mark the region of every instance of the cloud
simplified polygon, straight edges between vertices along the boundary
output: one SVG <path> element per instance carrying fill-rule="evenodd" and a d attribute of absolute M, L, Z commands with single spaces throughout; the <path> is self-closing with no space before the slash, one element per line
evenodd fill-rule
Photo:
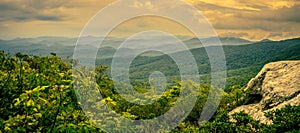
<path fill-rule="evenodd" d="M 150 0 L 145 1 L 141 2 L 142 1 L 135 0 L 134 4 L 133 2 L 133 7 L 140 8 L 144 8 L 148 9 L 153 10 L 154 8 Z"/>
<path fill-rule="evenodd" d="M 68 1 L 64 0 L 59 0 L 61 1 L 55 0 L 42 0 L 44 1 L 36 0 L 5 0 L 0 2 L 0 21 L 30 21 L 34 20 L 49 21 L 61 21 L 66 19 L 67 17 L 67 13 L 66 11 L 72 6 L 68 6 Z"/>
<path fill-rule="evenodd" d="M 295 4 L 295 5 L 288 7 L 286 7 L 286 6 L 275 9 L 269 8 L 263 10 L 257 11 L 240 13 L 236 13 L 236 17 L 247 19 L 264 20 L 274 22 L 300 22 L 300 16 L 299 12 L 300 10 L 300 4 Z"/>
<path fill-rule="evenodd" d="M 275 37 L 279 37 L 283 36 L 283 33 L 279 32 L 272 32 L 274 33 L 271 33 L 267 36 L 270 38 Z"/>
<path fill-rule="evenodd" d="M 227 33 L 220 34 L 220 36 L 225 37 L 244 37 L 250 35 L 248 33 L 244 32 L 225 32 Z"/>
<path fill-rule="evenodd" d="M 224 36 L 242 37 L 248 39 L 255 39 L 259 40 L 263 38 L 269 37 L 274 40 L 278 39 L 296 37 L 300 36 L 300 0 L 270 0 L 266 1 L 262 0 L 249 0 L 245 1 L 239 0 L 228 0 L 224 1 L 214 0 L 184 0 L 193 5 L 207 17 L 209 21 L 214 27 L 219 35 Z M 68 35 L 77 36 L 80 32 L 80 31 L 92 16 L 96 14 L 99 10 L 116 0 L 38 0 L 0 0 L 0 38 L 4 36 L 24 36 L 28 35 L 32 36 L 47 35 Z M 178 33 L 185 33 L 185 29 L 181 28 L 170 22 L 166 22 L 161 20 L 152 20 L 147 18 L 143 18 L 138 22 L 132 22 L 125 26 L 120 27 L 119 31 L 122 33 L 130 31 L 139 31 L 139 29 L 145 29 L 145 27 L 158 27 L 158 29 L 162 29 Z M 142 1 L 140 0 L 136 0 L 132 5 L 138 8 L 156 9 L 159 7 L 154 7 L 155 2 L 165 2 L 167 1 L 151 0 Z M 175 3 L 169 6 L 176 6 L 176 3 Z M 155 25 L 156 22 L 160 25 Z"/>
<path fill-rule="evenodd" d="M 282 33 L 282 37 L 286 35 L 296 35 L 296 34 L 300 35 L 300 1 L 294 0 L 287 1 L 277 0 L 262 1 L 254 0 L 243 1 L 237 0 L 220 1 L 206 0 L 186 0 L 190 2 L 204 14 L 212 24 L 217 31 L 222 31 L 218 34 L 229 35 L 228 33 L 234 33 L 233 36 L 238 37 L 240 32 L 249 33 L 246 37 L 250 38 L 261 39 L 260 37 L 271 37 L 279 39 L 280 38 L 279 34 L 275 35 L 274 33 Z M 257 35 L 254 34 L 256 31 Z M 294 37 L 296 36 L 289 36 Z"/>
<path fill-rule="evenodd" d="M 71 0 L 73 1 L 65 0 L 0 0 L 0 38 L 5 39 L 10 39 L 18 37 L 26 37 L 49 36 L 64 36 L 73 37 L 78 36 L 81 30 L 88 21 L 101 9 L 116 0 Z"/>

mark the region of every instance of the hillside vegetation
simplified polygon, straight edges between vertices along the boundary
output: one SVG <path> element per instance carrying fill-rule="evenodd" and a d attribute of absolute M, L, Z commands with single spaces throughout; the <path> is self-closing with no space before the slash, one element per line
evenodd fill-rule
<path fill-rule="evenodd" d="M 72 73 L 71 65 L 75 62 L 71 60 L 68 62 L 64 61 L 53 53 L 52 56 L 32 56 L 19 53 L 12 55 L 0 51 L 0 117 L 0 131 L 3 132 L 104 132 L 85 116 L 91 112 L 83 112 L 79 105 L 83 104 L 78 102 L 73 87 L 74 83 Z M 273 121 L 273 125 L 267 125 L 261 124 L 242 112 L 232 115 L 235 121 L 231 121 L 227 113 L 232 109 L 241 104 L 247 103 L 247 97 L 248 93 L 238 86 L 230 86 L 230 92 L 222 92 L 223 98 L 216 113 L 210 121 L 198 124 L 198 119 L 203 106 L 207 98 L 208 93 L 211 87 L 209 84 L 190 83 L 189 86 L 197 89 L 197 100 L 196 104 L 189 116 L 176 127 L 172 132 L 283 132 L 287 131 L 296 132 L 300 130 L 299 112 L 300 110 L 299 106 L 295 107 L 289 106 L 280 110 L 274 111 L 265 115 Z M 104 97 L 99 101 L 97 101 L 100 105 L 104 103 L 116 112 L 127 118 L 135 120 L 142 119 L 151 119 L 166 112 L 169 108 L 173 106 L 180 92 L 182 81 L 175 81 L 176 84 L 167 89 L 157 101 L 152 104 L 143 106 L 131 103 L 126 101 L 115 91 L 113 81 L 105 74 L 106 68 L 100 65 L 96 68 L 96 72 L 90 75 L 95 75 L 98 89 L 94 94 L 100 94 Z M 283 54 L 288 54 L 290 59 L 298 58 L 299 54 L 294 49 L 288 49 L 289 47 L 284 47 L 291 51 Z M 135 87 L 135 89 L 142 92 L 148 90 L 147 86 L 140 85 Z M 104 112 L 101 115 L 108 117 L 108 121 L 103 122 L 102 120 L 96 121 L 99 123 L 109 123 L 109 119 L 114 120 Z M 260 62 L 269 61 L 281 58 L 282 54 L 277 57 L 273 57 Z M 245 56 L 245 59 L 250 58 L 249 64 L 260 56 L 250 57 Z M 130 130 L 135 131 L 142 127 L 128 127 Z M 93 110 L 101 110 L 101 106 L 93 106 Z M 110 131 L 118 131 L 117 125 Z M 78 72 L 87 70 L 83 68 L 76 70 Z M 158 129 L 147 129 L 148 133 Z M 245 64 L 241 64 L 236 66 L 239 68 Z M 81 92 L 84 93 L 84 88 L 82 88 Z M 262 54 L 268 54 L 266 51 Z M 281 49 L 276 48 L 279 52 Z M 155 99 L 155 95 L 151 97 Z M 162 131 L 162 128 L 157 131 Z"/>
<path fill-rule="evenodd" d="M 223 46 L 224 51 L 226 59 L 227 76 L 226 91 L 230 91 L 230 87 L 234 85 L 239 85 L 243 86 L 260 71 L 262 67 L 266 64 L 270 62 L 274 62 L 284 60 L 300 60 L 300 38 L 295 38 L 297 39 L 293 39 L 275 42 L 275 41 L 252 43 L 254 44 L 231 46 Z M 151 57 L 141 55 L 136 57 L 131 64 L 130 73 L 131 79 L 133 80 L 145 82 L 148 81 L 148 76 L 150 72 L 156 71 L 160 71 L 170 78 L 170 80 L 175 79 L 180 79 L 180 75 L 179 70 L 176 63 L 172 59 L 169 55 L 164 55 Z M 200 80 L 204 83 L 210 83 L 210 63 L 205 48 L 197 48 L 189 50 L 194 56 L 197 63 L 200 76 Z M 112 58 L 99 58 L 98 56 L 97 64 L 107 65 L 111 64 Z M 175 54 L 180 55 L 185 52 L 176 52 Z M 100 52 L 99 55 L 103 55 Z"/>
<path fill-rule="evenodd" d="M 223 47 L 226 59 L 227 75 L 226 91 L 229 91 L 231 86 L 236 85 L 244 86 L 250 79 L 256 75 L 263 66 L 266 63 L 284 60 L 300 60 L 300 38 L 298 38 L 280 41 L 274 41 L 266 40 L 255 43 L 237 38 L 220 38 L 220 39 L 224 45 Z M 50 52 L 54 52 L 65 60 L 65 57 L 73 55 L 74 49 L 74 45 L 76 42 L 76 38 L 48 37 L 42 37 L 38 38 L 22 38 L 11 40 L 0 40 L 0 49 L 13 54 L 19 52 L 26 54 L 44 56 L 48 55 Z M 148 75 L 153 70 L 158 70 L 163 72 L 168 77 L 170 82 L 174 82 L 174 79 L 180 80 L 179 70 L 175 62 L 167 55 L 162 55 L 162 53 L 150 51 L 135 58 L 131 64 L 130 75 L 133 84 L 140 81 L 144 82 L 148 81 Z M 193 38 L 191 39 L 186 39 L 183 41 L 188 47 L 193 55 L 194 55 L 197 62 L 200 76 L 202 83 L 210 83 L 210 65 L 205 48 L 201 47 L 199 39 Z M 97 65 L 110 65 L 117 47 L 121 44 L 124 39 L 116 38 L 108 38 L 98 52 L 97 61 Z M 93 43 L 98 37 L 84 37 L 87 43 Z M 134 49 L 123 48 L 123 51 L 128 54 L 132 54 Z M 183 52 L 176 52 L 172 54 L 180 55 Z M 209 38 L 203 40 L 209 43 Z M 117 58 L 126 58 L 124 57 L 114 57 Z M 88 49 L 84 51 L 89 53 Z M 138 41 L 135 43 L 143 43 Z"/>

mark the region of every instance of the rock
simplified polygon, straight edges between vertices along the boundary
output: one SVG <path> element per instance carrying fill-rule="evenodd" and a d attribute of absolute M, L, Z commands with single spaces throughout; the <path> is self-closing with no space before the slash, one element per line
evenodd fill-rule
<path fill-rule="evenodd" d="M 296 106 L 300 105 L 300 61 L 281 61 L 279 62 L 275 62 L 265 65 L 255 78 L 251 79 L 249 83 L 247 84 L 246 91 L 250 91 L 250 98 L 252 101 L 249 101 L 247 105 L 243 105 L 236 108 L 232 110 L 229 114 L 230 116 L 234 113 L 239 112 L 243 110 L 251 116 L 256 120 L 258 120 L 262 123 L 269 124 L 273 123 L 263 115 L 265 114 L 263 113 L 273 110 L 279 109 L 284 107 L 288 104 L 293 105 L 291 106 Z M 259 101 L 254 102 L 253 98 L 251 96 L 255 96 L 254 98 L 259 98 Z"/>

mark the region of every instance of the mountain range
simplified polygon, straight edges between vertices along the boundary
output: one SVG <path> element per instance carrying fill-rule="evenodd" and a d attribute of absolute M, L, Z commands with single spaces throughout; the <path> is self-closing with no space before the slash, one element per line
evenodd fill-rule
<path fill-rule="evenodd" d="M 68 56 L 72 56 L 76 42 L 78 38 L 57 37 L 45 36 L 46 37 L 28 38 L 19 38 L 8 40 L 0 40 L 0 49 L 5 51 L 9 51 L 11 53 L 21 52 L 22 53 L 38 55 L 49 55 L 49 53 L 54 52 L 58 55 L 62 57 Z M 120 38 L 108 37 L 101 45 L 100 51 L 107 53 L 114 52 L 125 39 Z M 253 42 L 238 38 L 229 37 L 225 37 L 220 39 L 223 45 L 234 45 L 249 44 Z M 187 47 L 191 49 L 198 48 L 202 47 L 199 42 L 198 38 L 184 37 L 179 37 Z M 128 51 L 137 49 L 142 46 L 140 44 L 146 41 L 141 39 L 130 40 L 132 47 L 126 49 L 130 50 Z M 152 41 L 161 42 L 156 46 L 162 47 L 167 45 L 165 44 L 171 44 L 173 40 L 168 40 L 163 38 L 165 37 L 156 38 L 151 40 Z M 86 42 L 87 44 L 92 43 L 97 40 L 97 37 L 91 36 L 82 37 Z M 204 38 L 203 40 L 207 42 L 212 38 Z M 148 47 L 143 45 L 142 47 Z"/>
<path fill-rule="evenodd" d="M 258 42 L 254 42 L 239 38 L 227 37 L 219 38 L 222 43 L 226 59 L 227 77 L 226 89 L 228 90 L 233 85 L 245 85 L 266 63 L 283 60 L 300 60 L 300 38 L 291 39 L 279 41 L 274 41 L 266 39 Z M 18 38 L 10 40 L 0 40 L 0 50 L 3 50 L 12 54 L 19 52 L 26 54 L 47 56 L 52 52 L 63 58 L 74 55 L 73 54 L 77 38 L 53 37 L 40 37 L 36 38 Z M 144 48 L 167 49 L 171 49 L 173 43 L 178 43 L 171 39 L 164 39 L 164 37 L 155 38 L 151 38 L 150 43 L 144 43 L 150 40 L 143 40 L 143 38 L 128 40 L 110 37 L 105 39 L 98 52 L 96 64 L 109 65 L 111 64 L 113 57 L 121 60 L 135 53 L 136 50 Z M 149 51 L 141 54 L 132 61 L 130 71 L 130 76 L 133 81 L 148 81 L 149 74 L 153 71 L 160 71 L 170 78 L 179 79 L 179 71 L 176 64 L 169 55 L 156 51 Z M 210 62 L 205 49 L 197 38 L 181 37 L 180 39 L 194 56 L 198 66 L 199 72 L 202 82 L 208 82 L 210 78 Z M 92 43 L 97 43 L 97 37 L 87 36 L 82 38 L 87 44 Z M 202 42 L 208 44 L 212 47 L 217 47 L 209 41 L 216 38 L 201 38 Z M 184 52 L 176 49 L 169 54 L 175 54 L 180 56 Z M 124 47 L 121 45 L 123 41 L 127 41 L 129 47 Z M 117 50 L 121 51 L 121 56 L 113 56 Z M 89 52 L 88 50 L 84 52 Z"/>

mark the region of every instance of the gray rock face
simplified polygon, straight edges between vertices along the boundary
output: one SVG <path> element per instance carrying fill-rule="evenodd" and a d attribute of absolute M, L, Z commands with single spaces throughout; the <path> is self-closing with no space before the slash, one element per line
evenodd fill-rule
<path fill-rule="evenodd" d="M 275 62 L 265 65 L 255 78 L 251 79 L 246 88 L 247 91 L 250 91 L 250 96 L 255 96 L 260 98 L 258 103 L 254 103 L 246 105 L 241 106 L 236 108 L 229 113 L 230 116 L 234 113 L 239 112 L 243 110 L 250 115 L 256 120 L 258 120 L 263 123 L 269 124 L 273 123 L 265 117 L 263 113 L 269 111 L 274 110 L 285 107 L 285 105 L 289 104 L 293 106 L 297 106 L 300 105 L 300 61 L 283 61 L 279 62 Z"/>

